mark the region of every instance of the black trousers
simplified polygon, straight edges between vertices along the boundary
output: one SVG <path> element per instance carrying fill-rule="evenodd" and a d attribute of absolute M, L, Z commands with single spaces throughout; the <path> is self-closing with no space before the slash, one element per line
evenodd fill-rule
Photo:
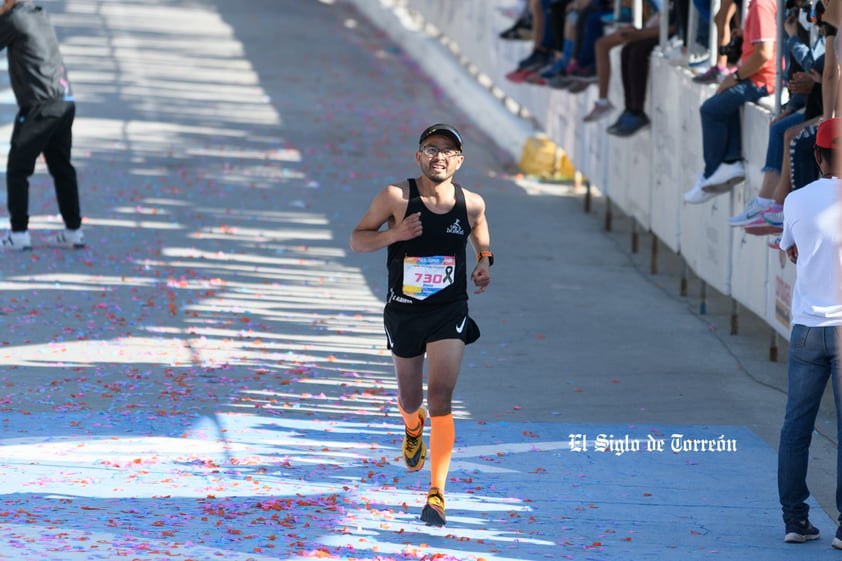
<path fill-rule="evenodd" d="M 635 113 L 643 113 L 647 88 L 651 53 L 659 42 L 659 37 L 654 37 L 631 42 L 623 46 L 621 53 L 621 72 L 625 98 L 625 109 Z"/>
<path fill-rule="evenodd" d="M 22 109 L 18 112 L 13 130 L 7 164 L 7 203 L 10 216 L 11 230 L 17 232 L 27 230 L 29 221 L 29 179 L 33 174 L 38 157 L 43 153 L 50 175 L 53 177 L 58 207 L 67 229 L 78 229 L 81 225 L 81 220 L 77 177 L 75 169 L 71 163 L 72 127 L 75 116 L 75 102 L 56 99 L 30 108 Z"/>

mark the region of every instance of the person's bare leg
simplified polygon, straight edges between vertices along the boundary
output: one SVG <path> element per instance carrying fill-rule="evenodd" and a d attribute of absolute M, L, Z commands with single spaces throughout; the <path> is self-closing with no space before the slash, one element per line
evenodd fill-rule
<path fill-rule="evenodd" d="M 424 355 L 410 358 L 403 358 L 393 355 L 393 361 L 395 369 L 398 386 L 398 396 L 401 406 L 406 412 L 411 413 L 415 412 L 422 406 L 423 400 L 423 377 Z"/>
<path fill-rule="evenodd" d="M 623 43 L 623 40 L 617 32 L 604 36 L 598 39 L 595 44 L 595 58 L 598 88 L 598 95 L 599 99 L 607 99 L 611 75 L 611 68 L 610 53 L 611 49 Z"/>
<path fill-rule="evenodd" d="M 781 174 L 776 171 L 771 170 L 763 172 L 761 187 L 758 194 L 758 197 L 766 199 L 770 199 L 774 197 L 775 190 L 781 176 Z M 788 157 L 784 158 L 788 160 Z"/>
<path fill-rule="evenodd" d="M 731 29 L 730 22 L 737 12 L 737 7 L 733 0 L 723 0 L 720 5 L 719 9 L 715 15 L 714 19 L 718 34 L 718 46 L 725 46 L 731 41 Z M 718 55 L 716 59 L 716 65 L 723 68 L 727 67 L 727 55 Z"/>
<path fill-rule="evenodd" d="M 530 0 L 530 8 L 532 15 L 533 50 L 543 50 L 541 43 L 544 33 L 545 26 L 546 24 L 541 0 Z"/>
<path fill-rule="evenodd" d="M 462 358 L 464 353 L 465 345 L 460 339 L 445 339 L 427 344 L 428 383 L 427 396 L 428 409 L 431 416 L 440 416 L 450 414 L 452 406 L 452 396 L 460 371 Z"/>

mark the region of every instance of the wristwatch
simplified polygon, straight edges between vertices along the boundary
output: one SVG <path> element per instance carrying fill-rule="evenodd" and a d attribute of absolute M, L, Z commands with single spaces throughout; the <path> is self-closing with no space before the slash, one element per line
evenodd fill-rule
<path fill-rule="evenodd" d="M 484 257 L 488 257 L 489 261 L 489 266 L 493 266 L 494 264 L 494 256 L 492 252 L 490 251 L 480 251 L 477 255 L 477 262 L 479 263 L 480 260 Z"/>

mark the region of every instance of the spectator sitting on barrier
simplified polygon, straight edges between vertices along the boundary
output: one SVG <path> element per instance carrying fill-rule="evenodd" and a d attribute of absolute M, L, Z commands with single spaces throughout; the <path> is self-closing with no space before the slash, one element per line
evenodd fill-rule
<path fill-rule="evenodd" d="M 563 88 L 568 85 L 567 76 L 567 69 L 572 63 L 576 46 L 576 30 L 579 12 L 577 0 L 560 0 L 551 4 L 551 17 L 556 44 L 561 53 L 554 63 L 540 73 L 540 77 L 549 85 L 554 88 Z"/>
<path fill-rule="evenodd" d="M 842 124 L 839 119 L 828 119 L 821 124 L 815 142 L 814 158 L 821 171 L 821 178 L 787 196 L 784 204 L 785 220 L 781 248 L 796 267 L 796 281 L 792 291 L 791 322 L 786 409 L 780 435 L 777 468 L 778 490 L 785 530 L 784 542 L 803 543 L 819 539 L 820 531 L 810 523 L 808 499 L 810 495 L 807 480 L 811 442 L 821 401 L 829 382 L 833 388 L 838 434 L 842 435 L 842 397 L 839 393 L 840 379 L 840 343 L 842 336 L 842 281 L 839 274 L 842 263 L 842 248 L 839 243 L 839 226 L 842 221 L 842 204 L 839 199 L 840 180 L 838 175 Z M 842 521 L 842 474 L 838 471 L 835 493 L 838 518 Z M 842 526 L 837 526 L 831 545 L 833 549 L 842 549 Z M 837 447 L 837 470 L 842 469 L 842 447 Z"/>
<path fill-rule="evenodd" d="M 624 94 L 625 107 L 623 112 L 615 123 L 607 129 L 608 133 L 617 136 L 626 137 L 649 125 L 650 121 L 644 110 L 650 67 L 650 55 L 659 42 L 659 35 L 627 43 L 621 50 L 621 71 Z M 669 30 L 670 34 L 674 32 L 676 26 L 672 25 Z M 672 20 L 676 10 L 671 9 L 670 14 Z"/>
<path fill-rule="evenodd" d="M 776 12 L 777 4 L 775 0 L 750 0 L 743 36 L 742 53 L 739 68 L 720 84 L 716 93 L 705 101 L 700 108 L 702 128 L 704 169 L 692 189 L 685 194 L 684 201 L 691 204 L 704 203 L 714 196 L 727 192 L 735 185 L 745 179 L 745 173 L 742 158 L 741 137 L 742 133 L 740 109 L 745 103 L 754 102 L 774 92 L 776 72 L 774 55 L 777 32 Z"/>
<path fill-rule="evenodd" d="M 700 83 L 718 83 L 727 76 L 730 71 L 728 66 L 729 60 L 728 53 L 730 49 L 738 48 L 741 41 L 737 39 L 739 35 L 739 8 L 741 3 L 734 0 L 722 0 L 719 8 L 714 17 L 714 21 L 717 31 L 718 45 L 719 49 L 717 53 L 709 53 L 713 62 L 706 72 L 694 76 L 693 82 Z M 736 33 L 732 35 L 732 27 L 736 28 Z M 733 43 L 731 38 L 736 39 Z"/>
<path fill-rule="evenodd" d="M 819 124 L 839 113 L 841 100 L 838 94 L 838 86 L 840 78 L 840 69 L 835 48 L 825 49 L 823 68 L 818 89 L 822 108 L 821 114 L 810 119 L 797 127 L 793 127 L 785 133 L 785 142 L 789 149 L 789 157 L 784 160 L 782 172 L 773 194 L 774 204 L 760 212 L 758 219 L 753 223 L 746 226 L 746 232 L 757 235 L 770 234 L 775 235 L 782 231 L 784 218 L 782 203 L 790 192 L 806 185 L 817 177 L 815 164 L 811 158 L 811 152 Z M 838 28 L 822 20 L 819 13 L 817 24 L 822 30 L 826 38 L 825 44 L 834 45 Z M 839 0 L 829 5 L 828 12 L 838 13 Z M 776 248 L 779 239 L 775 238 L 768 244 L 772 248 Z M 814 72 L 814 78 L 819 79 Z"/>
<path fill-rule="evenodd" d="M 586 89 L 591 81 L 595 80 L 595 42 L 604 35 L 604 23 L 603 19 L 613 13 L 610 0 L 580 0 L 579 11 L 576 22 L 576 44 L 571 62 L 564 71 L 564 81 L 558 81 L 556 87 L 568 88 L 573 93 Z"/>
<path fill-rule="evenodd" d="M 797 132 L 803 129 L 805 121 L 809 122 L 823 113 L 820 73 L 823 69 L 824 59 L 824 37 L 821 33 L 812 49 L 807 46 L 797 31 L 813 25 L 808 22 L 797 24 L 798 16 L 790 15 L 784 25 L 788 37 L 786 45 L 792 61 L 791 68 L 798 68 L 802 70 L 793 73 L 787 83 L 790 96 L 789 101 L 782 107 L 782 111 L 771 123 L 761 186 L 758 195 L 749 201 L 743 211 L 729 219 L 729 225 L 737 227 L 745 227 L 747 232 L 759 235 L 778 233 L 777 229 L 770 229 L 768 224 L 760 214 L 775 203 L 775 194 L 778 184 L 782 181 L 786 183 L 778 202 L 782 204 L 783 198 L 790 191 L 789 174 L 781 172 L 783 168 L 789 169 L 790 158 L 784 154 L 784 147 L 788 146 L 793 134 L 785 141 L 785 133 L 789 130 Z M 808 167 L 813 168 L 814 164 L 808 162 Z"/>
<path fill-rule="evenodd" d="M 615 108 L 607 98 L 611 75 L 610 50 L 619 45 L 624 45 L 621 58 L 621 68 L 628 110 L 628 94 L 632 92 L 632 98 L 637 97 L 634 109 L 645 118 L 643 114 L 643 104 L 649 64 L 649 55 L 659 41 L 659 14 L 656 5 L 652 5 L 647 14 L 647 22 L 641 30 L 625 24 L 613 32 L 600 38 L 596 43 L 596 64 L 598 80 L 598 97 L 590 113 L 583 118 L 583 122 L 593 122 L 608 116 Z M 632 74 L 642 74 L 643 95 L 639 95 L 639 87 L 626 88 L 633 85 L 630 82 Z"/>
<path fill-rule="evenodd" d="M 728 222 L 733 226 L 743 226 L 747 233 L 755 235 L 780 234 L 782 228 L 780 224 L 773 224 L 768 221 L 773 216 L 768 213 L 781 211 L 784 198 L 791 190 L 799 188 L 815 179 L 814 169 L 815 165 L 814 161 L 805 159 L 803 143 L 810 142 L 821 119 L 821 112 L 817 115 L 811 110 L 808 119 L 792 125 L 781 132 L 781 152 L 785 146 L 787 152 L 782 154 L 782 162 L 773 169 L 764 167 L 763 179 L 758 197 L 750 202 L 742 213 Z M 772 134 L 777 125 L 785 122 L 785 120 L 772 126 L 770 130 L 770 150 L 774 150 Z M 737 220 L 748 219 L 754 218 L 743 224 L 734 224 Z M 814 84 L 814 91 L 822 89 L 820 84 Z M 808 152 L 812 154 L 812 144 L 808 145 Z M 799 74 L 800 80 L 806 74 Z M 810 97 L 822 97 L 814 94 Z M 769 159 L 767 149 L 767 165 Z M 806 80 L 813 80 L 812 76 Z"/>
<path fill-rule="evenodd" d="M 533 24 L 533 50 L 528 56 L 519 62 L 516 69 L 505 75 L 507 79 L 516 83 L 523 83 L 529 76 L 537 73 L 546 66 L 554 61 L 554 54 L 555 42 L 552 32 L 552 27 L 547 24 L 550 0 L 529 0 Z"/>

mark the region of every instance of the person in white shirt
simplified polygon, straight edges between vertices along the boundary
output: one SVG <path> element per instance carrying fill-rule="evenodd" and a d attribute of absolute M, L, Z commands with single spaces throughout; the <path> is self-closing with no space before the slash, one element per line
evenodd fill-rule
<path fill-rule="evenodd" d="M 832 172 L 839 163 L 839 145 L 842 140 L 842 119 L 832 118 L 822 122 L 818 129 L 815 144 L 815 158 L 820 170 L 821 178 L 787 195 L 784 204 L 784 224 L 780 247 L 796 266 L 797 278 L 793 291 L 791 308 L 792 322 L 789 356 L 786 413 L 781 431 L 778 458 L 778 479 L 779 495 L 786 527 L 785 542 L 800 543 L 820 538 L 820 532 L 808 521 L 809 507 L 806 502 L 810 494 L 806 480 L 811 439 L 821 399 L 830 378 L 832 382 L 837 416 L 837 433 L 842 438 L 842 381 L 840 377 L 839 343 L 842 330 L 842 207 L 839 178 Z M 842 514 L 842 447 L 838 450 L 836 498 L 837 508 Z M 842 526 L 839 526 L 831 546 L 842 550 Z"/>

